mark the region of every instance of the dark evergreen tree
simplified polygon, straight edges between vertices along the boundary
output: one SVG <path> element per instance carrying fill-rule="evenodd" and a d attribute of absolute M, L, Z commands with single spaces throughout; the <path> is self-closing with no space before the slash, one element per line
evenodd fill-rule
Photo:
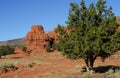
<path fill-rule="evenodd" d="M 68 19 L 66 23 L 67 23 L 67 31 L 64 26 L 59 25 L 57 31 L 55 32 L 59 33 L 58 36 L 60 49 L 63 53 L 65 55 L 69 58 L 72 59 L 79 59 L 83 58 L 87 67 L 87 71 L 89 71 L 89 69 L 93 69 L 94 62 L 98 56 L 104 59 L 108 57 L 118 50 L 120 49 L 120 33 L 117 29 L 116 19 L 113 12 L 111 7 L 108 8 L 106 5 L 106 1 L 104 0 L 97 0 L 99 1 L 95 4 L 92 3 L 87 7 L 84 0 L 82 0 L 80 4 L 80 5 L 75 3 L 71 3 L 70 5 L 71 7 L 69 13 Z"/>
<path fill-rule="evenodd" d="M 1 57 L 1 56 L 5 56 L 11 54 L 15 53 L 14 52 L 14 48 L 10 46 L 6 45 L 2 46 L 0 46 L 0 59 Z"/>

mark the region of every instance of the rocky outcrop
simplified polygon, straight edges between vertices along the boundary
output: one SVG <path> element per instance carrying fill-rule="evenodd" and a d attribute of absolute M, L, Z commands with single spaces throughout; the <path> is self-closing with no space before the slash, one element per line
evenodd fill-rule
<path fill-rule="evenodd" d="M 15 54 L 24 54 L 23 50 L 20 48 L 16 47 L 14 51 Z"/>
<path fill-rule="evenodd" d="M 30 32 L 27 33 L 26 38 L 26 43 L 27 51 L 41 51 L 45 50 L 45 46 L 49 43 L 49 38 L 48 34 L 45 33 L 43 27 L 40 25 L 33 25 Z"/>
<path fill-rule="evenodd" d="M 56 31 L 56 28 L 54 28 L 54 30 L 49 33 L 48 32 L 49 38 L 54 40 L 54 42 L 57 42 L 58 41 L 57 34 L 55 31 Z"/>
<path fill-rule="evenodd" d="M 120 24 L 120 16 L 118 16 L 117 18 L 116 16 L 116 21 L 119 26 Z"/>

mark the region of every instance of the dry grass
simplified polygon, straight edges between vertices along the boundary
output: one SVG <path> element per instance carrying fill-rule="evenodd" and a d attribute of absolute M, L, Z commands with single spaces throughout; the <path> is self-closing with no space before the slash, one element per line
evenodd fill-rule
<path fill-rule="evenodd" d="M 35 63 L 39 64 L 39 61 L 34 60 L 22 59 L 0 59 L 0 64 L 5 63 L 7 62 L 12 63 L 15 65 L 20 64 L 27 65 L 31 63 L 32 62 L 37 62 Z"/>
<path fill-rule="evenodd" d="M 14 65 L 21 64 L 29 66 L 27 65 L 31 64 L 36 63 L 38 64 L 32 67 L 27 67 L 29 68 L 24 67 L 23 69 L 20 69 L 16 72 L 13 73 L 15 73 L 14 77 L 9 77 L 12 78 L 17 78 L 17 77 L 22 75 L 26 77 L 26 78 L 30 78 L 32 72 L 33 74 L 31 78 L 82 78 L 83 72 L 81 72 L 82 68 L 85 66 L 83 62 L 83 60 L 69 61 L 62 56 L 61 54 L 57 53 L 51 53 L 41 54 L 38 53 L 31 55 L 31 57 L 24 58 L 14 59 L 0 59 L 0 63 L 10 62 L 11 63 L 16 64 Z M 104 66 L 103 67 L 103 69 L 108 66 L 112 64 L 114 65 L 112 66 L 117 65 L 118 67 L 120 63 L 115 59 L 110 59 L 112 58 L 108 59 L 107 58 L 106 62 L 102 63 L 99 59 L 96 60 L 95 65 L 96 68 Z M 103 73 L 97 72 L 99 73 L 94 73 L 94 78 L 108 78 L 105 71 Z M 118 75 L 119 76 L 119 72 L 115 74 L 117 78 Z M 25 76 L 24 73 L 25 73 L 29 74 Z M 111 76 L 110 78 L 112 78 Z M 16 74 L 17 73 L 17 76 Z"/>

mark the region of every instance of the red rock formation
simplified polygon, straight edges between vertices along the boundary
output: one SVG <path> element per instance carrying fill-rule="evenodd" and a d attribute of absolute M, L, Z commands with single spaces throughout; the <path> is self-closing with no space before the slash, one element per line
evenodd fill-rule
<path fill-rule="evenodd" d="M 24 53 L 21 48 L 16 47 L 14 51 L 15 54 L 23 54 Z"/>
<path fill-rule="evenodd" d="M 49 33 L 49 38 L 50 38 L 54 39 L 55 43 L 58 43 L 58 37 L 59 33 L 56 33 L 57 28 L 53 28 L 55 29 Z M 66 33 L 68 33 L 73 30 L 68 30 L 68 29 L 65 25 L 64 27 L 64 31 L 65 29 Z"/>
<path fill-rule="evenodd" d="M 41 51 L 45 50 L 45 46 L 47 45 L 49 41 L 48 42 L 49 39 L 48 34 L 45 33 L 43 27 L 39 25 L 34 25 L 33 27 L 32 25 L 31 31 L 27 33 L 26 40 L 26 46 L 28 51 Z"/>
<path fill-rule="evenodd" d="M 115 18 L 117 19 L 116 20 L 117 24 L 119 24 L 120 26 L 120 16 L 119 16 Z"/>
<path fill-rule="evenodd" d="M 55 31 L 56 31 L 56 28 L 54 28 L 54 30 L 49 33 L 49 38 L 55 39 L 54 40 L 56 43 L 58 41 L 57 34 Z"/>

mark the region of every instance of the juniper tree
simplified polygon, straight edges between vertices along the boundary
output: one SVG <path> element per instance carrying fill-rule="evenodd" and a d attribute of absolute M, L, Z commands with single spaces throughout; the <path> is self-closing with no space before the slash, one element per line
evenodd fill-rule
<path fill-rule="evenodd" d="M 15 53 L 14 52 L 14 48 L 10 46 L 6 45 L 2 45 L 4 46 L 0 46 L 0 59 L 1 57 L 1 56 L 5 56 L 11 54 Z"/>
<path fill-rule="evenodd" d="M 104 59 L 108 57 L 118 50 L 120 49 L 120 34 L 119 30 L 117 30 L 116 18 L 113 12 L 112 11 L 112 7 L 107 7 L 106 5 L 106 1 L 104 0 L 98 0 L 98 2 L 96 4 L 92 3 L 87 7 L 84 0 L 83 0 L 79 3 L 81 4 L 71 3 L 70 2 L 71 9 L 70 7 L 68 19 L 66 22 L 67 26 L 67 31 L 64 26 L 58 25 L 58 26 L 57 30 L 59 42 L 60 49 L 64 55 L 66 55 L 67 58 L 74 59 L 84 59 L 85 63 L 87 67 L 87 71 L 89 71 L 89 69 L 93 69 L 94 62 L 98 56 Z"/>

